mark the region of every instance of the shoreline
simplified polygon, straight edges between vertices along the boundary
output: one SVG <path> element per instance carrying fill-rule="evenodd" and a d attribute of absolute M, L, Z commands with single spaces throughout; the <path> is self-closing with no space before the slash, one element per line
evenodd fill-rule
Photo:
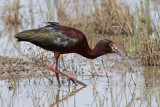
<path fill-rule="evenodd" d="M 4 79 L 16 77 L 24 78 L 29 77 L 44 77 L 44 75 L 47 76 L 51 76 L 55 74 L 51 72 L 49 72 L 48 66 L 43 65 L 43 66 L 38 65 L 38 63 L 34 63 L 27 61 L 23 60 L 25 59 L 15 58 L 11 58 L 4 56 L 0 56 L 0 79 Z"/>

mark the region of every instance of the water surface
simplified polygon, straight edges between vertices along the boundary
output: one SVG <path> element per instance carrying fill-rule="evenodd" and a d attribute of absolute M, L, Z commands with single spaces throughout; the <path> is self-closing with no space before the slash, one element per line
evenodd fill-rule
<path fill-rule="evenodd" d="M 77 86 L 71 85 L 69 88 L 67 79 L 63 78 L 61 79 L 62 85 L 59 89 L 56 80 L 54 76 L 50 77 L 53 81 L 53 85 L 46 77 L 33 78 L 35 77 L 27 78 L 20 78 L 14 77 L 10 79 L 0 80 L 0 102 L 3 107 L 20 107 L 41 106 L 48 107 L 46 106 L 55 107 L 112 107 L 130 107 L 134 106 L 136 107 L 143 106 L 141 107 L 147 106 L 160 107 L 160 67 L 147 67 L 141 65 L 139 70 L 136 63 L 138 59 L 131 59 L 134 66 L 134 68 L 139 72 L 131 73 L 125 61 L 115 54 L 110 54 L 102 56 L 96 59 L 92 60 L 87 59 L 75 54 L 70 54 L 68 55 L 63 55 L 63 58 L 60 59 L 60 70 L 63 71 L 64 69 L 75 76 L 78 74 L 77 79 L 82 81 L 88 85 L 87 87 Z M 20 0 L 20 6 L 19 15 L 22 19 L 22 23 L 18 26 L 10 26 L 3 22 L 5 17 L 14 12 L 8 10 L 5 14 L 2 10 L 6 8 L 12 7 L 13 1 L 11 0 L 0 0 L 0 6 L 1 10 L 0 11 L 2 14 L 0 22 L 0 55 L 4 56 L 13 57 L 19 57 L 23 58 L 27 60 L 27 57 L 23 55 L 35 56 L 40 57 L 40 55 L 48 56 L 48 64 L 53 54 L 37 47 L 29 43 L 17 43 L 15 39 L 14 40 L 14 35 L 18 32 L 29 29 L 44 26 L 44 22 L 49 21 L 57 21 L 57 8 L 58 2 L 53 0 L 51 1 L 54 5 L 51 7 L 53 11 L 49 13 L 47 6 L 47 2 L 40 0 L 27 0 L 29 1 Z M 101 38 L 95 37 L 94 42 L 89 45 L 93 46 L 100 40 L 106 38 L 113 40 L 118 47 L 123 50 L 130 41 L 131 37 L 122 36 L 116 37 L 118 36 L 101 36 Z M 158 0 L 152 0 L 150 4 L 152 13 L 152 18 L 154 18 L 155 23 L 158 24 L 157 21 L 158 15 L 155 10 L 160 7 L 160 4 Z M 136 5 L 140 6 L 139 0 L 124 2 L 124 0 L 118 0 L 128 4 L 132 7 L 131 10 L 133 12 Z M 92 0 L 87 2 L 81 1 L 81 3 L 91 3 L 92 5 Z M 53 17 L 48 17 L 51 15 Z"/>

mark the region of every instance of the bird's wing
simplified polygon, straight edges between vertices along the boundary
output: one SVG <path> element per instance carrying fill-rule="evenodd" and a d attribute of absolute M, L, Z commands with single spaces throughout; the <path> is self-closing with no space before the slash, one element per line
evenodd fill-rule
<path fill-rule="evenodd" d="M 80 31 L 78 32 L 77 33 L 76 29 L 75 29 L 68 27 L 64 26 L 60 26 L 60 25 L 56 23 L 54 26 L 52 22 L 51 24 L 41 28 L 37 29 L 29 30 L 21 32 L 16 35 L 16 39 L 17 38 L 21 41 L 28 41 L 36 45 L 48 50 L 55 50 L 59 51 L 66 50 L 68 48 L 72 47 L 79 42 L 80 39 L 78 35 L 79 35 Z"/>

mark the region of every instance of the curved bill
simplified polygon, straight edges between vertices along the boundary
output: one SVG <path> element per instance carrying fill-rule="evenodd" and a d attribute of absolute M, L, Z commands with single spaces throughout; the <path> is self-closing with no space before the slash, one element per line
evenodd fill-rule
<path fill-rule="evenodd" d="M 121 50 L 120 50 L 115 46 L 112 48 L 114 52 L 118 54 L 125 59 L 128 63 L 133 72 L 134 72 L 133 66 L 131 62 L 128 58 L 128 57 L 125 56 Z"/>

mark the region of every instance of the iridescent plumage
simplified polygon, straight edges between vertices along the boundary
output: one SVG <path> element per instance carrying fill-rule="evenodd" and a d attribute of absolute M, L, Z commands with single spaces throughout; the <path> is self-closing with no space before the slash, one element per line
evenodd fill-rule
<path fill-rule="evenodd" d="M 87 58 L 93 59 L 102 55 L 109 53 L 117 53 L 121 55 L 121 56 L 125 58 L 125 55 L 122 55 L 122 52 L 118 50 L 118 49 L 114 43 L 110 40 L 106 39 L 102 40 L 97 44 L 93 50 L 89 47 L 87 40 L 84 34 L 80 31 L 74 28 L 66 26 L 60 25 L 59 23 L 53 22 L 48 22 L 46 26 L 40 28 L 29 30 L 24 31 L 16 34 L 15 36 L 18 40 L 19 41 L 27 41 L 32 43 L 44 49 L 54 52 L 54 58 L 50 65 L 49 64 L 49 69 L 56 73 L 56 75 L 58 82 L 59 87 L 60 85 L 59 74 L 66 77 L 74 83 L 78 83 L 82 85 L 87 85 L 79 81 L 72 76 L 68 75 L 63 73 L 58 70 L 58 61 L 59 57 L 61 54 L 70 53 L 76 53 L 81 55 Z M 53 69 L 53 65 L 55 60 L 56 60 L 56 65 L 55 69 Z M 128 58 L 127 61 L 129 61 Z"/>
<path fill-rule="evenodd" d="M 65 27 L 65 29 L 64 30 L 64 26 L 62 26 L 58 24 L 59 25 L 52 23 L 51 24 L 44 27 L 38 28 L 39 29 L 27 30 L 19 33 L 14 37 L 18 38 L 19 41 L 27 41 L 32 43 L 47 50 L 54 51 L 52 50 L 57 51 L 61 51 L 62 53 L 66 51 L 68 49 L 73 47 L 80 42 L 81 38 L 80 40 L 81 37 L 76 37 L 75 29 L 69 27 Z M 81 33 L 80 30 L 79 33 Z"/>

